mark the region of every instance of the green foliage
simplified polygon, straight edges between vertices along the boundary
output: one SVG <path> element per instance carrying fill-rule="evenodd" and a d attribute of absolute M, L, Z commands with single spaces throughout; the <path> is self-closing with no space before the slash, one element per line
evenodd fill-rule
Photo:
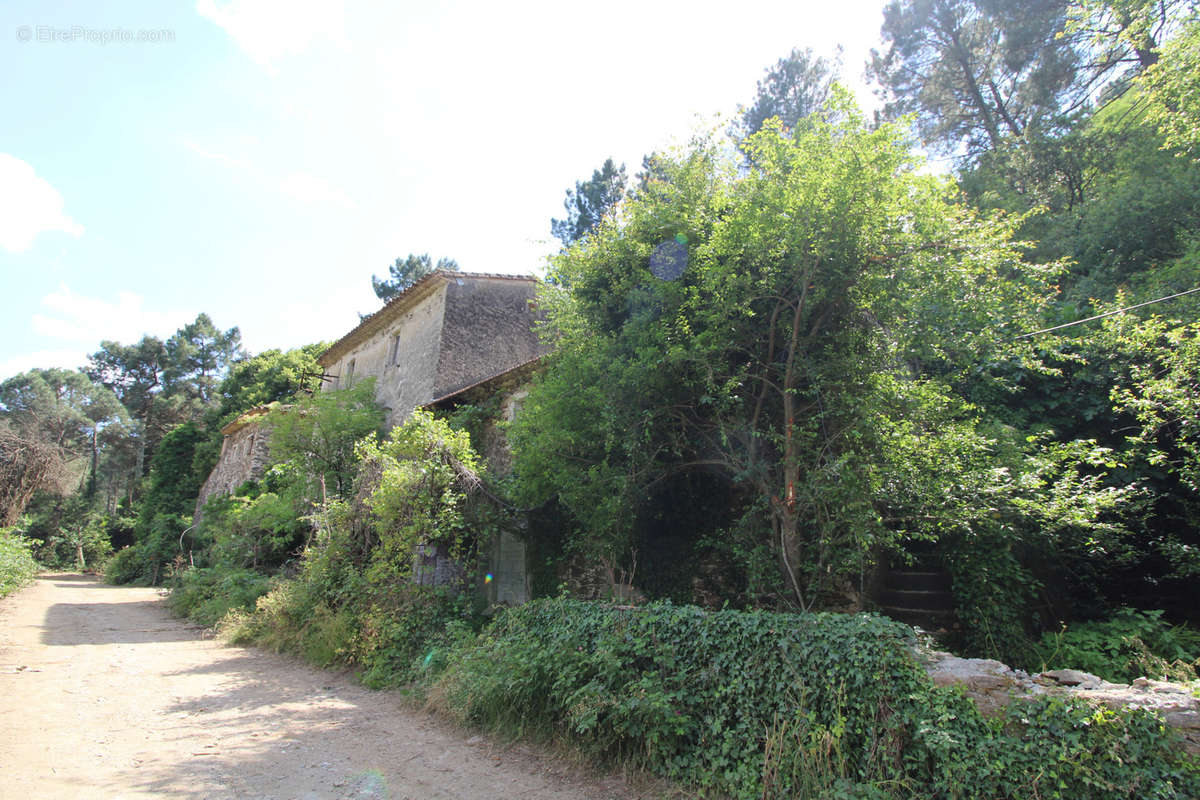
<path fill-rule="evenodd" d="M 354 445 L 364 437 L 379 430 L 384 422 L 383 412 L 375 402 L 373 378 L 367 378 L 344 390 L 317 393 L 301 399 L 292 406 L 273 410 L 270 416 L 272 458 L 278 462 L 293 461 L 302 472 L 319 480 L 321 490 L 315 494 L 324 502 L 329 493 L 341 499 L 351 490 L 356 469 Z"/>
<path fill-rule="evenodd" d="M 104 578 L 107 583 L 118 585 L 134 583 L 141 578 L 143 568 L 141 547 L 133 546 L 127 546 L 117 551 L 105 564 Z"/>
<path fill-rule="evenodd" d="M 205 440 L 205 433 L 199 425 L 190 422 L 179 426 L 166 435 L 161 442 L 152 462 L 140 511 L 138 533 L 144 537 L 153 525 L 156 517 L 163 515 L 190 516 L 194 509 L 195 499 L 205 477 L 194 470 L 194 460 L 195 448 Z"/>
<path fill-rule="evenodd" d="M 253 357 L 232 364 L 219 389 L 220 401 L 213 418 L 227 424 L 238 415 L 253 408 L 277 402 L 287 403 L 304 394 L 311 394 L 319 389 L 322 369 L 315 359 L 328 347 L 327 343 L 317 343 L 286 351 L 268 350 Z"/>
<path fill-rule="evenodd" d="M 231 496 L 213 496 L 205 506 L 196 537 L 207 548 L 206 559 L 214 564 L 270 572 L 275 571 L 302 548 L 313 528 L 308 518 L 312 504 L 306 493 L 308 480 L 293 464 L 286 462 L 270 468 L 261 485 L 248 485 Z"/>
<path fill-rule="evenodd" d="M 108 520 L 96 511 L 83 495 L 60 497 L 46 494 L 39 495 L 29 507 L 29 512 L 23 523 L 24 532 L 35 542 L 35 553 L 40 562 L 53 569 L 100 569 L 111 554 L 112 550 Z"/>
<path fill-rule="evenodd" d="M 258 599 L 268 591 L 269 579 L 261 573 L 252 570 L 219 568 L 193 568 L 176 574 L 168 601 L 174 612 L 206 627 L 215 627 L 232 609 L 251 610 Z"/>
<path fill-rule="evenodd" d="M 221 379 L 231 365 L 245 357 L 239 329 L 235 327 L 222 331 L 216 327 L 208 315 L 201 312 L 194 321 L 183 326 L 166 341 L 164 348 L 163 384 L 166 392 L 176 394 L 205 406 L 214 401 Z"/>
<path fill-rule="evenodd" d="M 983 402 L 1013 396 L 1015 376 L 1047 372 L 1037 351 L 1010 335 L 1043 319 L 1057 267 L 1022 265 L 1007 220 L 977 216 L 952 205 L 945 183 L 917 173 L 903 133 L 893 126 L 870 127 L 840 93 L 824 119 L 817 115 L 789 136 L 774 122 L 741 144 L 752 167 L 742 171 L 715 142 L 701 141 L 675 158 L 660 158 L 659 175 L 624 203 L 622 214 L 557 256 L 543 299 L 556 349 L 512 428 L 518 493 L 526 506 L 557 499 L 576 524 L 566 551 L 609 562 L 625 560 L 654 488 L 682 471 L 699 470 L 722 477 L 744 521 L 730 528 L 750 537 L 730 545 L 746 575 L 761 576 L 764 561 L 783 579 L 774 601 L 810 606 L 843 602 L 877 551 L 956 532 L 977 536 L 1006 526 L 1031 531 L 1053 517 L 1091 522 L 1113 499 L 1083 475 L 1064 482 L 1074 493 L 1060 492 L 1045 473 L 1043 443 L 985 418 Z M 662 243 L 686 241 L 687 267 L 676 280 L 661 280 L 649 268 Z M 713 542 L 715 529 L 693 538 Z"/>
<path fill-rule="evenodd" d="M 87 497 L 93 497 L 97 490 L 101 460 L 131 434 L 130 418 L 112 391 L 80 372 L 61 369 L 35 369 L 0 382 L 0 525 L 14 524 L 38 490 L 67 495 L 75 489 L 67 482 L 76 462 L 86 463 L 88 476 L 82 488 Z"/>
<path fill-rule="evenodd" d="M 364 669 L 361 680 L 370 688 L 401 687 L 423 683 L 443 668 L 447 650 L 459 631 L 471 632 L 472 605 L 457 587 L 433 587 L 414 585 L 384 587 L 370 585 L 371 599 L 356 621 L 358 629 L 354 645 L 354 658 Z"/>
<path fill-rule="evenodd" d="M 1046 633 L 1038 643 L 1037 655 L 1045 669 L 1073 668 L 1089 672 L 1111 681 L 1128 683 L 1139 677 L 1168 680 L 1195 681 L 1200 663 L 1200 632 L 1182 625 L 1172 625 L 1165 621 L 1161 610 L 1145 611 L 1123 608 L 1107 619 L 1068 625 L 1063 631 Z"/>
<path fill-rule="evenodd" d="M 942 152 L 970 156 L 1003 147 L 1007 140 L 1018 139 L 1030 132 L 1053 130 L 1069 113 L 1085 103 L 1093 87 L 1083 69 L 1084 57 L 1073 38 L 1064 36 L 1067 4 L 1051 2 L 981 2 L 977 0 L 894 0 L 885 7 L 881 32 L 886 46 L 882 53 L 874 51 L 870 70 L 886 92 L 886 113 L 893 118 L 910 113 L 925 143 Z"/>
<path fill-rule="evenodd" d="M 195 451 L 206 439 L 205 431 L 197 424 L 189 422 L 175 428 L 163 438 L 153 460 L 135 531 L 135 542 L 128 554 L 123 550 L 119 564 L 106 574 L 120 580 L 156 585 L 176 569 L 176 562 L 184 558 L 183 537 L 192 527 L 192 516 L 198 492 L 205 476 L 196 471 Z"/>
<path fill-rule="evenodd" d="M 32 555 L 32 542 L 28 539 L 14 526 L 0 528 L 0 597 L 4 597 L 16 591 L 29 583 L 41 568 Z"/>
<path fill-rule="evenodd" d="M 313 586 L 301 579 L 280 581 L 256 602 L 253 612 L 245 613 L 233 608 L 219 623 L 219 629 L 226 638 L 236 644 L 253 644 L 276 651 L 299 655 L 315 665 L 322 667 L 348 663 L 355 632 L 352 612 L 348 609 L 334 609 L 318 595 Z"/>
<path fill-rule="evenodd" d="M 567 215 L 563 220 L 551 219 L 551 234 L 560 240 L 565 248 L 595 229 L 606 214 L 610 212 L 625 195 L 626 176 L 624 163 L 618 168 L 610 157 L 604 163 L 600 169 L 595 170 L 589 180 L 575 183 L 575 188 L 566 190 L 564 205 Z"/>
<path fill-rule="evenodd" d="M 758 82 L 756 97 L 752 105 L 742 111 L 739 134 L 748 135 L 759 132 L 768 118 L 779 118 L 785 130 L 795 130 L 802 120 L 822 110 L 831 95 L 831 87 L 837 75 L 839 65 L 814 54 L 810 47 L 803 50 L 795 49 L 785 58 L 781 58 L 767 73 L 766 77 Z"/>
<path fill-rule="evenodd" d="M 1200 788 L 1200 772 L 1185 762 L 1159 720 L 1144 714 L 1121 715 L 1051 700 L 1014 703 L 1003 723 L 988 724 L 961 693 L 933 689 L 911 655 L 911 629 L 873 615 L 791 614 L 726 611 L 712 613 L 663 603 L 632 609 L 558 599 L 533 603 L 508 611 L 475 639 L 459 641 L 431 693 L 433 703 L 466 720 L 509 733 L 564 737 L 595 753 L 627 758 L 687 784 L 737 797 L 956 798 L 1183 798 Z"/>
<path fill-rule="evenodd" d="M 393 429 L 386 441 L 381 445 L 370 439 L 359 444 L 358 455 L 368 470 L 379 472 L 378 484 L 366 502 L 379 541 L 368 576 L 381 583 L 384 576 L 405 576 L 411 568 L 412 555 L 418 547 L 442 548 L 457 562 L 465 564 L 470 557 L 470 548 L 483 531 L 469 526 L 464 507 L 467 494 L 477 486 L 483 465 L 471 447 L 469 435 L 464 431 L 456 431 L 424 409 L 416 409 L 404 424 Z"/>
<path fill-rule="evenodd" d="M 479 484 L 480 458 L 470 447 L 469 436 L 419 408 L 383 442 L 369 435 L 356 446 L 358 492 L 353 501 L 332 501 L 312 516 L 319 529 L 300 559 L 296 577 L 278 581 L 250 612 L 232 611 L 220 626 L 231 639 L 298 654 L 319 665 L 350 664 L 363 668 L 362 678 L 370 686 L 396 686 L 422 680 L 439 664 L 448 641 L 477 623 L 471 593 L 476 545 L 495 533 L 498 514 L 471 497 Z M 284 492 L 279 475 L 268 474 L 265 484 L 280 491 L 211 503 L 215 528 L 228 527 L 233 533 L 217 535 L 216 553 L 232 553 L 234 545 L 246 537 L 234 535 L 248 515 L 260 513 L 285 524 L 287 511 L 271 516 Z M 427 576 L 414 575 L 414 560 L 418 553 L 436 553 L 453 561 L 461 577 L 442 585 L 428 585 Z"/>
<path fill-rule="evenodd" d="M 423 278 L 437 270 L 452 271 L 459 271 L 460 267 L 454 259 L 442 257 L 437 260 L 436 266 L 428 254 L 409 254 L 405 259 L 397 258 L 389 268 L 389 278 L 381 279 L 372 274 L 372 286 L 377 297 L 386 303 Z"/>
<path fill-rule="evenodd" d="M 1150 113 L 1151 117 L 1165 137 L 1166 147 L 1194 156 L 1200 151 L 1200 74 L 1200 19 L 1193 8 L 1192 15 L 1183 25 L 1179 33 L 1163 46 L 1160 59 L 1144 75 L 1144 86 L 1153 103 Z"/>

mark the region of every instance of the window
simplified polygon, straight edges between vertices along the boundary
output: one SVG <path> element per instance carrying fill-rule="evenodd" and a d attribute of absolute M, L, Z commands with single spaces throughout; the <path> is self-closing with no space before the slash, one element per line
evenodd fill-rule
<path fill-rule="evenodd" d="M 400 334 L 394 334 L 392 339 L 388 363 L 390 365 L 399 365 Z"/>

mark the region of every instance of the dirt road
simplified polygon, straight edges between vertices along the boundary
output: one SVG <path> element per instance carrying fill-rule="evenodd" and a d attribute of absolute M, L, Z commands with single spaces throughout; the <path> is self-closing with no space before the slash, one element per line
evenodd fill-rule
<path fill-rule="evenodd" d="M 345 675 L 312 669 L 289 658 L 221 644 L 168 613 L 156 590 L 110 586 L 78 575 L 45 576 L 18 594 L 0 601 L 0 798 L 22 800 L 48 798 L 521 798 L 531 800 L 637 797 L 618 777 L 596 778 L 522 746 L 506 748 L 409 709 L 395 693 L 367 691 Z"/>

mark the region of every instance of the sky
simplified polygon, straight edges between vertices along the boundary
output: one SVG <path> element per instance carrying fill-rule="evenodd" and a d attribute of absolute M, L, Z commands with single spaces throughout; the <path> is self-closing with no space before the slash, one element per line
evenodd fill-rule
<path fill-rule="evenodd" d="M 564 192 L 611 157 L 635 173 L 644 153 L 685 142 L 693 132 L 727 121 L 754 98 L 757 81 L 796 46 L 830 58 L 843 46 L 843 80 L 867 107 L 876 103 L 862 74 L 870 47 L 877 47 L 883 0 L 708 3 L 611 0 L 605 3 L 517 2 L 372 3 L 336 0 L 4 1 L 0 13 L 0 380 L 34 367 L 80 367 L 105 339 L 131 344 L 147 334 L 165 338 L 204 311 L 222 329 L 237 326 L 250 353 L 338 339 L 378 306 L 369 279 L 409 252 L 452 257 L 467 271 L 541 274 L 558 243 L 549 236 L 550 218 L 564 216 Z"/>

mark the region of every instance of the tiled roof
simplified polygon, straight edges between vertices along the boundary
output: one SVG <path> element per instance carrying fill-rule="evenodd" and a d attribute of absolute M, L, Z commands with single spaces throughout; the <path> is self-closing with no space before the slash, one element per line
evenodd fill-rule
<path fill-rule="evenodd" d="M 357 344 L 367 339 L 402 312 L 407 310 L 429 294 L 438 286 L 457 278 L 503 279 L 530 282 L 538 281 L 534 276 L 497 273 L 473 272 L 459 272 L 443 270 L 435 270 L 407 288 L 377 311 L 365 318 L 353 329 L 334 343 L 316 359 L 324 367 L 330 367 Z"/>

